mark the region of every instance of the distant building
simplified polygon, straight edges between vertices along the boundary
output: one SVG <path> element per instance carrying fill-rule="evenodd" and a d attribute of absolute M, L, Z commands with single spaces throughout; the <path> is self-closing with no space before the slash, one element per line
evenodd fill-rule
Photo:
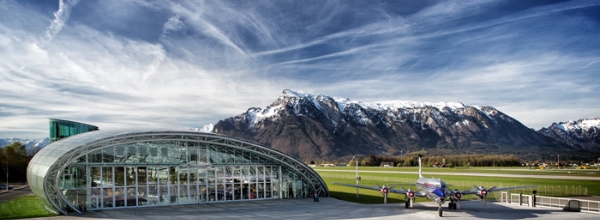
<path fill-rule="evenodd" d="M 394 162 L 383 162 L 379 165 L 382 167 L 394 167 Z"/>
<path fill-rule="evenodd" d="M 56 119 L 49 119 L 49 130 L 50 134 L 49 135 L 51 143 L 67 137 L 87 132 L 91 131 L 100 130 L 97 126 L 70 121 L 66 120 Z"/>

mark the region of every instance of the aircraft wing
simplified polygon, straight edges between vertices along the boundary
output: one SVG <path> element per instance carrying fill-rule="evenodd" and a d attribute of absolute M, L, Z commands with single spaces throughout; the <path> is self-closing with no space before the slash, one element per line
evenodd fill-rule
<path fill-rule="evenodd" d="M 382 188 L 378 185 L 374 186 L 370 186 L 351 184 L 347 184 L 343 183 L 333 182 L 333 184 L 359 188 L 366 189 L 375 190 L 380 191 Z M 394 190 L 395 186 L 391 186 L 393 187 L 388 188 L 388 192 L 393 193 L 401 194 L 405 194 L 409 192 L 409 190 L 404 189 L 406 188 L 401 187 L 401 189 L 395 189 Z M 418 191 L 413 191 L 417 197 L 425 197 L 427 196 L 427 192 L 422 190 L 416 190 Z"/>
<path fill-rule="evenodd" d="M 332 183 L 336 185 L 341 185 L 346 186 L 359 188 L 375 190 L 380 190 L 382 189 L 378 186 L 367 186 L 363 185 L 349 184 L 334 182 Z"/>
<path fill-rule="evenodd" d="M 403 189 L 389 189 L 389 192 L 400 194 L 406 194 L 407 192 L 407 190 Z"/>
<path fill-rule="evenodd" d="M 522 186 L 506 187 L 502 188 L 492 187 L 488 189 L 482 188 L 475 186 L 474 185 L 474 189 L 466 190 L 460 193 L 465 194 L 476 194 L 483 189 L 487 190 L 488 194 L 490 192 L 503 191 L 516 189 L 529 188 L 536 187 L 536 185 L 530 185 L 528 186 Z"/>

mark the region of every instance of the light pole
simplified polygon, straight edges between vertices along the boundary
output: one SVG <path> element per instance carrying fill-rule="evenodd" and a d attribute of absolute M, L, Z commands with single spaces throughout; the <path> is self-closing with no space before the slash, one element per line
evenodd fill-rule
<path fill-rule="evenodd" d="M 9 191 L 9 184 L 8 177 L 9 177 L 8 170 L 8 160 L 6 160 L 6 166 L 5 170 L 6 174 L 6 191 Z"/>
<path fill-rule="evenodd" d="M 359 193 L 358 188 L 360 177 L 358 175 L 358 162 L 357 157 L 363 156 L 365 155 L 359 154 L 355 155 L 354 155 L 351 161 L 353 160 L 355 161 L 356 173 L 356 197 L 359 198 Z"/>

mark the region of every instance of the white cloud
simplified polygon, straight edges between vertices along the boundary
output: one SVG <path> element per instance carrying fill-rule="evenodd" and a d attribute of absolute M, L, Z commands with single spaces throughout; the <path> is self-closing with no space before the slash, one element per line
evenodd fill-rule
<path fill-rule="evenodd" d="M 491 105 L 532 127 L 548 126 L 552 121 L 563 121 L 598 115 L 598 99 L 595 93 L 600 85 L 595 71 L 599 66 L 599 53 L 592 49 L 600 42 L 593 38 L 598 22 L 580 14 L 573 16 L 562 13 L 566 10 L 583 10 L 597 3 L 571 2 L 500 13 L 487 17 L 486 11 L 495 9 L 504 2 L 456 1 L 422 7 L 409 12 L 396 13 L 395 8 L 356 8 L 349 2 L 320 2 L 316 4 L 284 3 L 266 1 L 246 2 L 241 5 L 223 1 L 148 2 L 144 1 L 92 2 L 61 1 L 57 12 L 47 12 L 12 0 L 0 6 L 0 116 L 0 136 L 17 132 L 33 131 L 46 134 L 47 118 L 60 118 L 93 124 L 106 128 L 120 127 L 159 126 L 197 127 L 239 114 L 250 107 L 264 107 L 276 99 L 285 88 L 349 98 L 363 102 L 398 99 L 433 102 L 442 101 L 459 101 L 472 105 Z M 100 26 L 85 22 L 103 19 L 139 20 L 155 26 L 133 28 L 126 23 Z M 94 9 L 95 3 L 115 14 L 75 12 L 85 9 Z M 136 17 L 150 12 L 165 14 L 157 17 Z M 588 32 L 576 35 L 571 32 L 582 29 Z M 589 43 L 588 49 L 577 42 Z M 537 19 L 553 25 L 549 28 Z M 147 37 L 148 33 L 156 33 L 156 37 Z"/>
<path fill-rule="evenodd" d="M 68 20 L 69 18 L 71 9 L 80 1 L 78 0 L 59 0 L 59 9 L 54 14 L 54 19 L 46 31 L 46 36 L 48 40 L 52 40 L 60 31 Z"/>

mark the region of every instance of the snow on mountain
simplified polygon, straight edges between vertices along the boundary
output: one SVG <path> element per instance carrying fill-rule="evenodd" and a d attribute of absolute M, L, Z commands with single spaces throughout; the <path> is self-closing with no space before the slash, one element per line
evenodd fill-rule
<path fill-rule="evenodd" d="M 3 138 L 5 139 L 0 139 L 0 147 L 4 147 L 12 144 L 16 142 L 19 142 L 27 147 L 26 148 L 28 155 L 32 155 L 44 147 L 50 144 L 50 140 L 49 138 L 37 139 L 31 139 L 11 138 Z"/>
<path fill-rule="evenodd" d="M 547 136 L 570 145 L 571 146 L 587 150 L 600 151 L 600 118 L 596 117 L 591 117 L 589 118 L 581 119 L 574 121 L 573 120 L 565 122 L 554 123 L 547 128 L 543 128 L 537 131 Z"/>
<path fill-rule="evenodd" d="M 555 125 L 560 129 L 570 133 L 578 133 L 577 131 L 583 130 L 587 130 L 595 128 L 600 128 L 600 118 L 588 118 L 584 119 L 580 119 L 576 121 L 560 122 Z"/>
<path fill-rule="evenodd" d="M 287 89 L 272 104 L 264 108 L 252 107 L 242 114 L 219 121 L 214 128 L 215 133 L 253 140 L 299 158 L 335 158 L 359 153 L 366 154 L 395 154 L 401 151 L 434 148 L 439 151 L 469 148 L 469 152 L 485 153 L 489 152 L 510 153 L 534 154 L 536 149 L 547 148 L 558 149 L 565 146 L 526 127 L 518 121 L 490 106 L 472 106 L 457 102 L 431 102 L 397 101 L 360 102 L 346 98 L 334 97 L 321 94 L 317 95 Z M 498 149 L 499 146 L 508 146 L 506 150 Z"/>
<path fill-rule="evenodd" d="M 208 133 L 212 133 L 214 128 L 214 126 L 211 122 L 210 124 L 205 125 L 201 128 L 193 128 L 190 130 L 196 131 Z"/>
<path fill-rule="evenodd" d="M 459 113 L 470 107 L 474 108 L 478 110 L 489 118 L 498 114 L 498 111 L 491 107 L 487 106 L 469 106 L 459 102 L 423 102 L 391 100 L 365 103 L 348 99 L 348 98 L 333 97 L 325 95 L 315 95 L 302 91 L 297 91 L 285 89 L 282 96 L 275 102 L 264 109 L 256 107 L 248 109 L 244 116 L 248 124 L 248 128 L 254 128 L 259 127 L 262 122 L 267 119 L 273 121 L 277 121 L 278 113 L 285 110 L 286 104 L 293 108 L 295 115 L 307 114 L 302 109 L 306 101 L 316 108 L 319 112 L 330 113 L 323 115 L 330 119 L 330 123 L 336 127 L 344 122 L 344 118 L 350 117 L 354 119 L 353 121 L 364 125 L 371 122 L 368 113 L 374 111 L 387 113 L 387 115 L 395 119 L 402 118 L 398 113 L 404 114 L 408 111 L 420 111 L 427 108 L 437 109 L 441 112 L 455 113 Z M 437 119 L 443 120 L 442 116 L 438 115 Z M 463 124 L 468 125 L 467 120 Z M 405 112 L 398 112 L 400 110 Z"/>

